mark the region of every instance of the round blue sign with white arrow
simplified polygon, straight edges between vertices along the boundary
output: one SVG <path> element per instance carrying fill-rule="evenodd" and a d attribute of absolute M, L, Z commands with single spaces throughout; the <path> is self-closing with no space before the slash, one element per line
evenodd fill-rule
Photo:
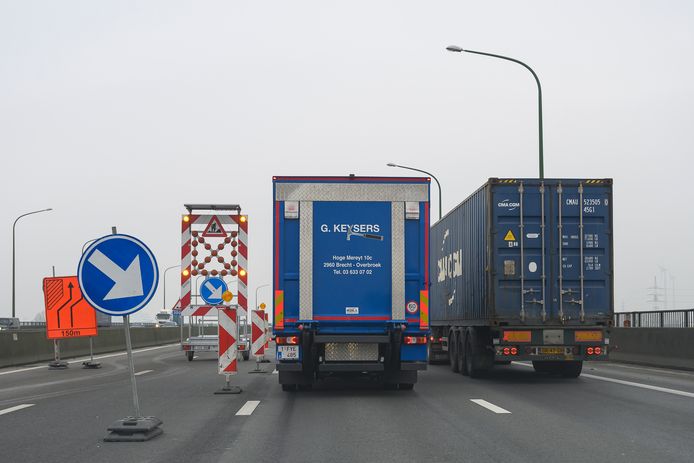
<path fill-rule="evenodd" d="M 144 307 L 152 298 L 157 288 L 159 275 L 156 259 L 149 248 L 138 239 L 128 235 L 113 234 L 102 237 L 90 245 L 80 259 L 77 275 L 82 294 L 96 310 L 110 315 L 123 316 L 136 312 Z"/>
<path fill-rule="evenodd" d="M 228 290 L 228 286 L 221 278 L 215 277 L 204 279 L 200 289 L 200 295 L 205 302 L 210 305 L 217 305 L 222 304 L 223 299 L 222 298 L 223 293 Z"/>

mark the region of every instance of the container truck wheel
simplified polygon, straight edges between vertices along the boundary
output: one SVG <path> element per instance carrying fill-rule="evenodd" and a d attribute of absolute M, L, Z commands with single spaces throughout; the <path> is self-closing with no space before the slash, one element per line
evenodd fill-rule
<path fill-rule="evenodd" d="M 449 348 L 448 351 L 449 361 L 451 370 L 456 373 L 460 371 L 459 369 L 458 354 L 458 335 L 453 331 L 449 334 L 448 343 Z"/>
<path fill-rule="evenodd" d="M 476 334 L 474 330 L 468 330 L 465 341 L 464 358 L 465 362 L 464 369 L 464 373 L 471 378 L 477 378 L 480 376 L 481 370 L 477 368 L 475 364 L 478 356 L 475 348 L 477 339 Z"/>
<path fill-rule="evenodd" d="M 194 357 L 194 351 L 187 351 L 186 354 L 188 361 L 192 361 Z"/>
<path fill-rule="evenodd" d="M 561 368 L 559 372 L 563 377 L 568 378 L 577 378 L 581 374 L 583 363 L 582 361 L 567 361 L 560 364 Z"/>
<path fill-rule="evenodd" d="M 467 376 L 465 365 L 466 360 L 465 341 L 465 337 L 461 332 L 457 338 L 457 349 L 456 347 L 458 353 L 457 358 L 458 367 L 457 371 L 462 374 Z"/>

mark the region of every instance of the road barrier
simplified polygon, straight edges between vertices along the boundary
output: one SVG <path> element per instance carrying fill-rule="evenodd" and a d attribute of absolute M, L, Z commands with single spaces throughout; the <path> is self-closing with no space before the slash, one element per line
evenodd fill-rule
<path fill-rule="evenodd" d="M 694 369 L 694 329 L 688 328 L 612 328 L 610 336 L 610 360 L 613 361 L 642 364 L 669 368 Z"/>
<path fill-rule="evenodd" d="M 0 332 L 0 367 L 28 364 L 52 360 L 54 356 L 53 341 L 47 339 L 45 330 L 23 330 L 9 330 Z M 180 340 L 180 327 L 162 327 L 160 328 L 135 328 L 131 330 L 131 335 L 133 347 L 137 348 L 175 343 Z M 103 328 L 99 329 L 98 336 L 93 338 L 94 353 L 101 353 L 125 350 L 125 338 L 122 325 L 121 327 Z M 89 356 L 89 337 L 60 340 L 61 358 Z"/>
<path fill-rule="evenodd" d="M 683 328 L 694 327 L 694 309 L 687 309 L 683 310 L 672 310 L 654 311 L 632 312 L 625 312 L 615 313 L 615 326 L 620 327 L 660 328 Z"/>

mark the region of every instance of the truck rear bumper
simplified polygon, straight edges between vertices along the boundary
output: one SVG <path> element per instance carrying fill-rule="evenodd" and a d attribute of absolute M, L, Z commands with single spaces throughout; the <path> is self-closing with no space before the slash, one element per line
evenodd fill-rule
<path fill-rule="evenodd" d="M 380 363 L 363 363 L 353 362 L 343 363 L 332 362 L 328 363 L 322 363 L 318 365 L 318 371 L 323 372 L 362 372 L 366 371 L 373 372 L 384 371 L 384 365 Z"/>
<path fill-rule="evenodd" d="M 409 371 L 426 370 L 427 368 L 427 363 L 425 362 L 401 362 L 400 367 L 401 370 L 405 371 Z"/>
<path fill-rule="evenodd" d="M 283 363 L 281 362 L 276 364 L 276 369 L 279 371 L 302 371 L 304 365 L 300 362 L 291 362 Z"/>

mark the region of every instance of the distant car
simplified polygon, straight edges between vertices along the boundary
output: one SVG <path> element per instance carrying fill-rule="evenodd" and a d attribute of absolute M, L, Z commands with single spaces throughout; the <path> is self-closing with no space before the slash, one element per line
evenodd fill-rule
<path fill-rule="evenodd" d="M 19 318 L 13 317 L 2 317 L 4 318 L 0 318 L 0 330 L 20 329 L 20 323 Z"/>

